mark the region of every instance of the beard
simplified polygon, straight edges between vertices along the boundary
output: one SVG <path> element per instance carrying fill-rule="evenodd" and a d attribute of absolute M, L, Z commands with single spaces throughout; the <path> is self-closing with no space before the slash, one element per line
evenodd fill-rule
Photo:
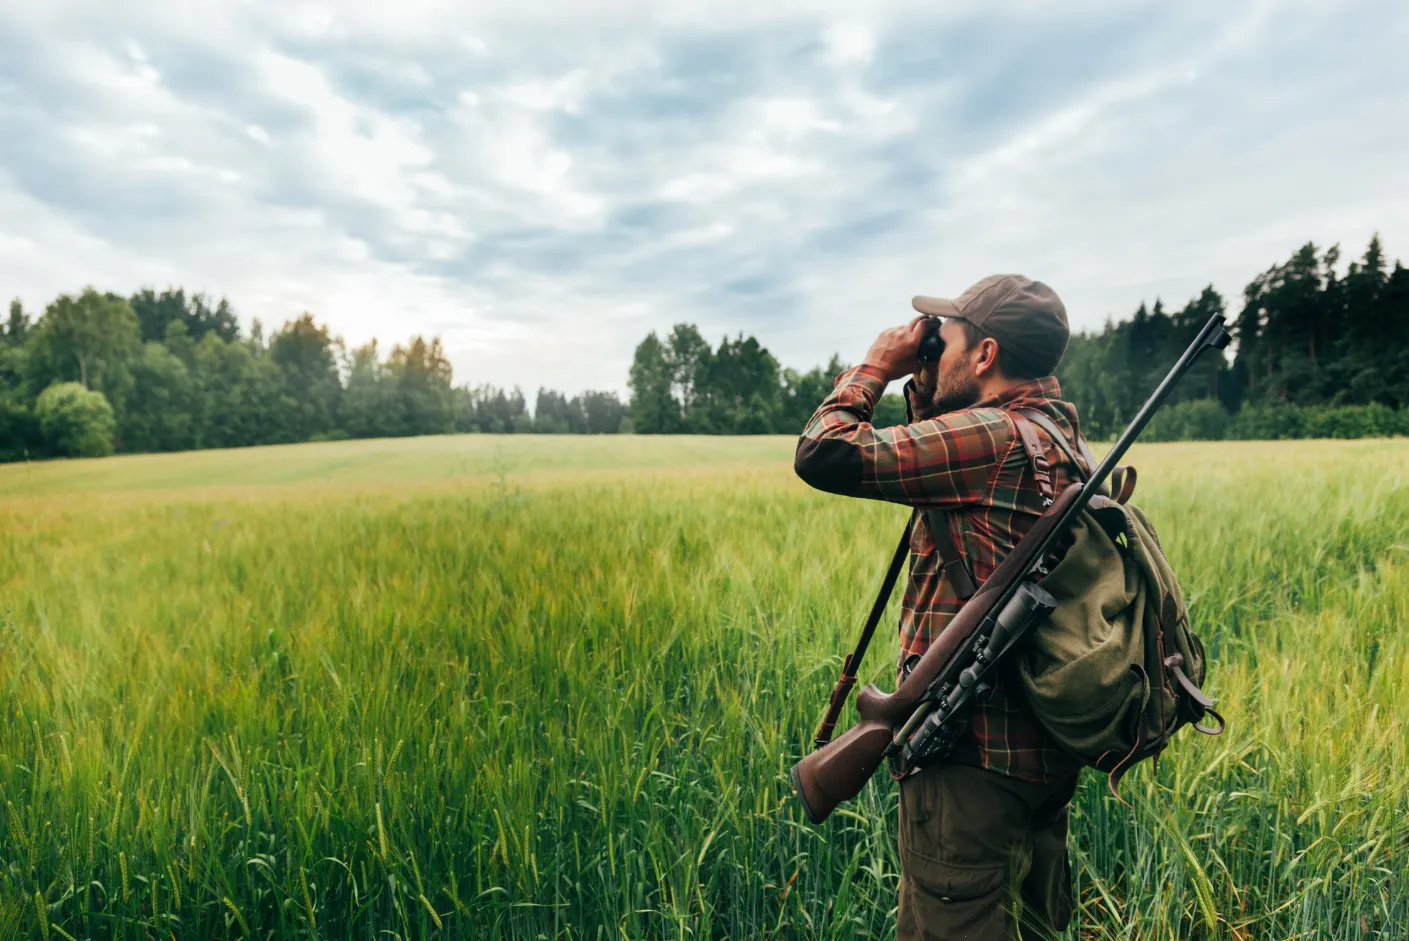
<path fill-rule="evenodd" d="M 937 377 L 935 388 L 932 395 L 929 410 L 932 415 L 938 415 L 970 407 L 978 401 L 981 393 L 979 382 L 970 370 L 961 367 Z"/>

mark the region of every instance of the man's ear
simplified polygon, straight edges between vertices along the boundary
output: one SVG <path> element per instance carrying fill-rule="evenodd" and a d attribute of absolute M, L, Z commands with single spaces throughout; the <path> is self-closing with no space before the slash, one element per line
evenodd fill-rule
<path fill-rule="evenodd" d="M 982 378 L 997 373 L 998 345 L 997 341 L 990 337 L 983 337 L 978 346 L 979 355 L 974 366 L 974 372 L 977 377 Z"/>

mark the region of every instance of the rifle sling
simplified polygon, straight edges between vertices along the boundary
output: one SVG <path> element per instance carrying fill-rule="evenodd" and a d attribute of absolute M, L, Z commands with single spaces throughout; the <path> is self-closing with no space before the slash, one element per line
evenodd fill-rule
<path fill-rule="evenodd" d="M 1028 457 L 1044 507 L 1051 506 L 1055 496 L 1052 478 L 1052 469 L 1033 424 L 1023 413 L 1015 411 L 1010 413 L 1021 442 Z"/>
<path fill-rule="evenodd" d="M 918 511 L 911 513 L 855 649 L 845 660 L 841 677 L 831 693 L 827 711 L 814 739 L 815 746 L 819 748 L 829 743 L 843 707 L 856 681 L 859 668 L 878 623 L 884 612 L 898 576 L 908 554 L 911 536 Z"/>
<path fill-rule="evenodd" d="M 940 568 L 959 597 L 966 601 L 978 591 L 978 586 L 966 564 L 948 525 L 948 515 L 944 510 L 930 509 L 925 511 L 930 534 L 941 563 Z"/>
<path fill-rule="evenodd" d="M 1034 409 L 1021 409 L 1016 414 L 1033 422 L 1043 429 L 1072 464 L 1080 481 L 1085 482 L 1089 477 L 1089 467 L 1092 463 L 1087 448 L 1082 448 L 1082 458 L 1078 458 L 1069 440 L 1056 424 L 1046 415 Z"/>

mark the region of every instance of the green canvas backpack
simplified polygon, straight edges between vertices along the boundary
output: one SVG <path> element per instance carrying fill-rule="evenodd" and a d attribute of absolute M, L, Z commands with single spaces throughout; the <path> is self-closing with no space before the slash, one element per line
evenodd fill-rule
<path fill-rule="evenodd" d="M 1127 501 L 1134 489 L 1135 470 L 1126 467 L 1111 479 L 1115 497 L 1095 496 L 1069 531 L 1066 551 L 1040 582 L 1059 602 L 1046 623 L 1029 635 L 1017 658 L 1016 672 L 1038 721 L 1063 749 L 1107 774 L 1113 794 L 1122 776 L 1137 762 L 1158 755 L 1186 723 L 1209 735 L 1222 732 L 1223 720 L 1201 688 L 1207 673 L 1203 644 L 1191 628 L 1183 593 L 1162 549 L 1153 525 L 1140 509 Z M 1041 413 L 1025 410 L 1012 413 L 1019 424 L 1027 419 L 1041 427 L 1083 476 L 1090 464 L 1089 449 L 1081 446 L 1086 468 L 1060 430 Z M 1216 727 L 1201 724 L 1207 715 L 1217 721 Z"/>

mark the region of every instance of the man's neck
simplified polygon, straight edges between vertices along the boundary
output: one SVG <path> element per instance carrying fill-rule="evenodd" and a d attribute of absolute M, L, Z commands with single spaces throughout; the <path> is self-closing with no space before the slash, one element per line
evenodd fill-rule
<path fill-rule="evenodd" d="M 1024 381 L 1011 380 L 1003 377 L 1001 378 L 990 378 L 980 382 L 980 394 L 979 401 L 990 401 L 1000 397 L 1012 389 L 1022 384 Z"/>

